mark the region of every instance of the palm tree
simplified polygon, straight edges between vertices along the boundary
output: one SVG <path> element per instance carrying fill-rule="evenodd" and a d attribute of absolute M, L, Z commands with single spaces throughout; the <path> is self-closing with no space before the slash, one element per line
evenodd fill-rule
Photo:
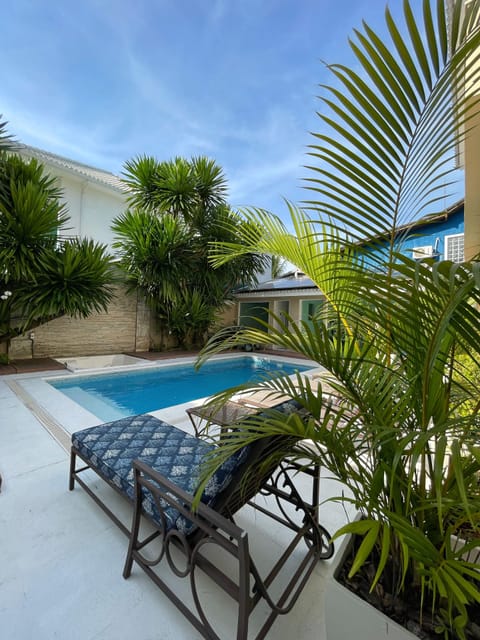
<path fill-rule="evenodd" d="M 183 220 L 198 230 L 204 225 L 217 206 L 226 205 L 227 184 L 223 169 L 212 160 L 202 156 L 193 158 L 189 161 L 183 158 L 177 157 L 172 160 L 160 162 L 149 156 L 141 156 L 125 163 L 124 180 L 130 191 L 129 203 L 132 207 L 163 214 L 168 213 Z"/>
<path fill-rule="evenodd" d="M 371 590 L 381 582 L 381 590 L 398 604 L 410 591 L 428 613 L 422 622 L 461 639 L 469 619 L 469 605 L 480 602 L 478 566 L 463 560 L 461 551 L 451 546 L 451 535 L 466 531 L 480 532 L 480 513 L 478 436 L 480 404 L 475 384 L 480 362 L 480 276 L 478 263 L 419 264 L 398 252 L 401 229 L 436 206 L 452 176 L 452 161 L 462 128 L 479 108 L 461 96 L 463 81 L 478 82 L 480 42 L 479 1 L 467 5 L 455 0 L 449 20 L 444 2 L 423 2 L 423 16 L 416 17 L 408 1 L 404 2 L 404 27 L 400 26 L 386 9 L 387 38 L 381 39 L 366 23 L 350 43 L 362 73 L 335 64 L 326 67 L 338 84 L 325 87 L 322 133 L 315 134 L 309 188 L 312 194 L 303 211 L 289 204 L 292 233 L 278 217 L 256 208 L 243 212 L 252 228 L 265 230 L 259 238 L 244 232 L 236 245 L 217 246 L 213 262 L 218 266 L 245 252 L 263 251 L 294 263 L 316 283 L 327 299 L 314 325 L 277 317 L 267 333 L 249 328 L 222 341 L 217 335 L 205 349 L 199 362 L 222 349 L 245 343 L 279 345 L 297 351 L 321 365 L 327 381 L 275 379 L 259 384 L 273 393 L 288 394 L 308 410 L 310 418 L 303 421 L 295 414 L 286 419 L 273 409 L 247 421 L 222 440 L 205 476 L 234 451 L 255 439 L 275 434 L 297 435 L 298 445 L 291 453 L 321 463 L 350 489 L 353 503 L 362 512 L 363 520 L 346 525 L 336 534 L 353 533 L 362 539 L 350 568 L 350 578 L 362 571 L 368 559 L 372 563 Z M 221 402 L 238 389 L 219 396 Z M 466 548 L 478 546 L 477 537 Z"/>
<path fill-rule="evenodd" d="M 0 113 L 0 153 L 5 151 L 9 151 L 14 149 L 15 143 L 12 137 L 7 132 L 7 123 L 1 120 L 2 116 Z"/>
<path fill-rule="evenodd" d="M 232 211 L 225 200 L 227 190 L 224 172 L 213 160 L 198 156 L 189 161 L 181 158 L 163 162 L 144 156 L 127 162 L 125 166 L 125 182 L 130 191 L 130 210 L 115 220 L 112 227 L 116 235 L 115 247 L 118 251 L 121 264 L 132 286 L 141 289 L 163 325 L 183 347 L 201 341 L 205 332 L 214 324 L 217 314 L 231 297 L 234 286 L 255 281 L 255 274 L 263 261 L 254 254 L 249 253 L 215 269 L 209 263 L 209 247 L 219 242 L 236 241 L 236 227 L 244 227 L 247 223 Z"/>
<path fill-rule="evenodd" d="M 0 343 L 7 345 L 12 338 L 48 321 L 66 314 L 85 317 L 94 311 L 106 310 L 107 305 L 113 294 L 110 285 L 113 279 L 112 262 L 103 246 L 88 240 L 63 241 L 60 235 L 68 219 L 65 207 L 60 201 L 61 190 L 56 186 L 55 179 L 45 174 L 42 165 L 35 160 L 26 161 L 16 155 L 0 153 Z"/>

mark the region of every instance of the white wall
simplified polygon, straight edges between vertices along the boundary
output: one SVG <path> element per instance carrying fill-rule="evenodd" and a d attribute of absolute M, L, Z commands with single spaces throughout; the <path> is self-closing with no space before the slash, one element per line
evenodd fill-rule
<path fill-rule="evenodd" d="M 52 175 L 57 176 L 59 184 L 63 191 L 63 196 L 62 200 L 66 202 L 70 220 L 65 231 L 65 235 L 76 235 L 89 238 L 111 246 L 113 239 L 113 234 L 110 227 L 113 220 L 126 209 L 125 195 L 112 188 L 64 172 L 55 167 L 45 166 L 46 170 Z"/>

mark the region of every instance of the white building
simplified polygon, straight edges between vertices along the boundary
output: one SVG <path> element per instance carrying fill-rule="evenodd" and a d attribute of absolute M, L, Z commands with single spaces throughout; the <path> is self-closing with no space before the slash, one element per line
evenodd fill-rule
<path fill-rule="evenodd" d="M 66 235 L 85 237 L 107 245 L 111 248 L 113 240 L 111 226 L 113 219 L 123 212 L 126 207 L 126 196 L 127 192 L 119 177 L 113 174 L 31 146 L 21 145 L 17 152 L 26 159 L 34 158 L 44 165 L 46 173 L 56 177 L 58 181 L 58 185 L 63 191 L 62 201 L 66 203 L 67 209 L 70 219 L 67 225 Z"/>

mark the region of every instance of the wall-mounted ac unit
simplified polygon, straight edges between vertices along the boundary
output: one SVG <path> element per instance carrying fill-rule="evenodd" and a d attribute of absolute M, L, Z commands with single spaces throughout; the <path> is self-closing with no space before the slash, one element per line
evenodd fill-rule
<path fill-rule="evenodd" d="M 415 247 L 412 251 L 412 255 L 413 259 L 418 260 L 425 258 L 432 257 L 433 255 L 433 245 L 424 245 L 426 246 Z"/>

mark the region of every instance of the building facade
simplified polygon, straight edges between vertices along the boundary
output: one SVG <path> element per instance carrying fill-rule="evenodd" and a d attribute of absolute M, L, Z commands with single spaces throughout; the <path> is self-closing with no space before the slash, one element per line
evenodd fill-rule
<path fill-rule="evenodd" d="M 37 148 L 21 144 L 17 152 L 26 159 L 34 158 L 44 166 L 47 173 L 55 177 L 59 187 L 63 193 L 61 199 L 66 205 L 70 219 L 67 226 L 66 235 L 88 238 L 107 245 L 112 252 L 113 234 L 111 228 L 112 221 L 125 210 L 126 206 L 127 191 L 120 178 L 113 174 L 60 156 Z"/>
<path fill-rule="evenodd" d="M 238 306 L 237 320 L 239 325 L 267 330 L 270 312 L 279 317 L 284 313 L 289 315 L 294 322 L 311 322 L 317 311 L 324 301 L 324 297 L 313 281 L 298 271 L 293 271 L 279 278 L 264 282 L 252 288 L 238 291 L 236 295 Z M 428 217 L 399 230 L 395 247 L 398 252 L 417 260 L 432 259 L 436 261 L 445 260 L 460 262 L 464 261 L 464 206 L 463 200 L 440 214 Z M 372 253 L 379 253 L 388 245 L 379 238 L 376 242 Z M 372 266 L 376 263 L 372 259 Z"/>

